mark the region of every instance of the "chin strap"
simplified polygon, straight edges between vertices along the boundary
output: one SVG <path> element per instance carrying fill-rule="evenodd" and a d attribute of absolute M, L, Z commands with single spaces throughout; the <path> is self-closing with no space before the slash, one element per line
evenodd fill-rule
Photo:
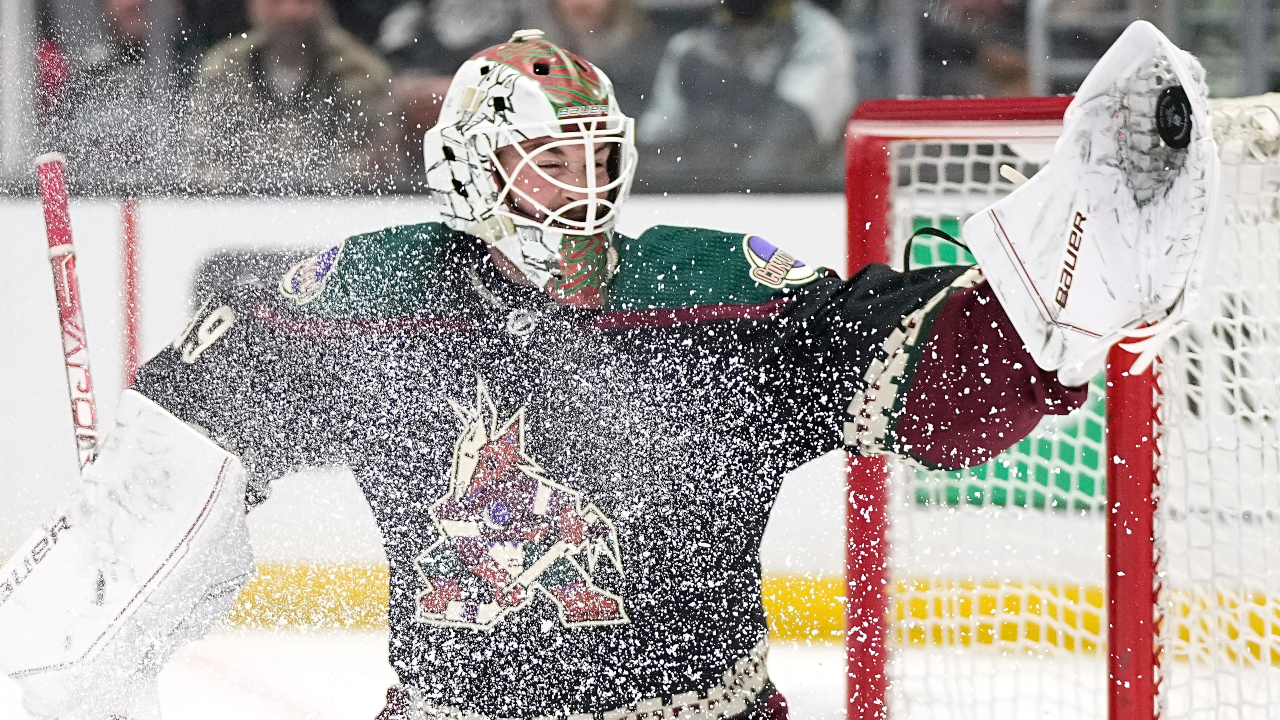
<path fill-rule="evenodd" d="M 513 221 L 508 217 L 499 215 L 475 222 L 466 228 L 465 232 L 469 234 L 480 238 L 491 245 L 506 237 L 516 234 L 516 229 Z"/>

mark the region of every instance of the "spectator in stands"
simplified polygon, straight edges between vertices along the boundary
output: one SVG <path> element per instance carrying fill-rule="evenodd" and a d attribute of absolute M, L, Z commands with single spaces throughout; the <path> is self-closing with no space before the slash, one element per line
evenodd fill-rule
<path fill-rule="evenodd" d="M 376 54 L 334 23 L 326 0 L 248 0 L 252 31 L 223 41 L 210 50 L 201 65 L 189 107 L 186 140 L 188 156 L 187 179 L 193 188 L 214 192 L 267 192 L 344 191 L 384 182 L 394 177 L 394 161 L 384 147 L 393 124 L 389 68 Z"/>
<path fill-rule="evenodd" d="M 640 168 L 641 176 L 679 185 L 714 186 L 729 181 L 762 190 L 779 184 L 785 187 L 819 187 L 839 182 L 840 154 L 837 144 L 854 101 L 853 47 L 844 29 L 832 15 L 806 0 L 723 0 L 707 24 L 676 34 L 668 44 L 657 75 L 651 101 L 639 122 L 638 139 L 649 147 Z"/>
<path fill-rule="evenodd" d="M 184 31 L 179 39 L 180 54 L 187 63 L 197 65 L 204 54 L 216 44 L 233 35 L 238 35 L 250 29 L 245 0 L 181 0 L 181 11 L 185 24 Z"/>
<path fill-rule="evenodd" d="M 1031 94 L 1025 44 L 1025 0 L 943 0 L 935 10 L 922 18 L 921 48 L 924 68 L 922 90 L 925 96 L 956 96 L 1019 97 Z"/>
<path fill-rule="evenodd" d="M 412 177 L 421 177 L 422 136 L 438 119 L 441 103 L 454 73 L 463 62 L 482 49 L 507 40 L 513 31 L 526 25 L 520 0 L 410 0 L 399 5 L 382 20 L 377 46 L 386 56 L 395 74 L 393 94 L 405 133 L 400 143 L 401 154 L 410 165 Z"/>
<path fill-rule="evenodd" d="M 654 80 L 667 38 L 633 0 L 548 0 L 530 20 L 530 26 L 545 29 L 548 39 L 577 53 L 606 72 L 612 81 L 619 104 L 625 113 L 634 117 L 641 116 L 651 94 Z"/>
<path fill-rule="evenodd" d="M 68 180 L 82 192 L 150 192 L 170 187 L 177 177 L 174 153 L 177 135 L 176 102 L 171 63 L 164 62 L 148 49 L 148 0 L 102 0 L 101 5 L 106 32 L 105 40 L 88 46 L 85 58 L 66 58 L 49 43 L 42 44 L 40 57 L 41 91 L 38 104 L 46 124 L 41 128 L 41 144 L 46 150 L 63 152 L 68 158 Z"/>

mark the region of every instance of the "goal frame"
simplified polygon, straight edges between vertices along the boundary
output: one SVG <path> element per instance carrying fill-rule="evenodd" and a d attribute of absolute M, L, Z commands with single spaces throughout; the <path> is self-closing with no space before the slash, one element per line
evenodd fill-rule
<path fill-rule="evenodd" d="M 1157 384 L 1152 370 L 1132 375 L 1126 372 L 1136 357 L 1116 346 L 1109 355 L 1106 379 L 1106 592 L 1107 596 L 1108 714 L 1110 718 L 1155 718 L 1158 671 L 1156 557 L 1153 528 L 1155 511 Z M 888 263 L 892 229 L 890 197 L 891 169 L 890 142 L 901 140 L 981 140 L 1054 139 L 1060 134 L 1069 96 L 1027 98 L 872 100 L 859 104 L 849 120 L 846 136 L 847 269 L 850 277 L 870 263 Z M 884 458 L 849 456 L 846 501 L 846 619 L 847 719 L 852 720 L 888 720 L 888 697 L 889 565 L 888 464 Z"/>

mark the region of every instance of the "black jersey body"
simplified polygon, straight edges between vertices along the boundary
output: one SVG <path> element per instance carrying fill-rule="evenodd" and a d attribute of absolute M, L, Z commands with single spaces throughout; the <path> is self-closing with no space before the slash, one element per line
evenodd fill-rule
<path fill-rule="evenodd" d="M 428 702 L 490 717 L 534 717 L 596 712 L 710 688 L 768 634 L 760 594 L 759 546 L 783 473 L 841 445 L 846 408 L 884 340 L 906 315 L 945 287 L 960 271 L 940 268 L 905 275 L 874 265 L 848 281 L 798 262 L 756 237 L 660 226 L 635 239 L 615 237 L 616 266 L 602 310 L 577 310 L 551 304 L 547 295 L 502 278 L 479 240 L 434 223 L 361 235 L 292 268 L 278 287 L 243 285 L 211 296 L 183 334 L 142 368 L 134 387 L 239 456 L 251 473 L 249 504 L 264 500 L 271 480 L 302 466 L 349 465 L 374 512 L 390 564 L 390 660 L 401 681 Z"/>

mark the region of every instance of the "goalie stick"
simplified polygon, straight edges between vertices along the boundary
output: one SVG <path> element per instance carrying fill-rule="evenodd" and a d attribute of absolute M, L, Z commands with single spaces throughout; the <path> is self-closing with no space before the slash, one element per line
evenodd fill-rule
<path fill-rule="evenodd" d="M 82 471 L 96 459 L 99 443 L 96 407 L 91 378 L 86 334 L 75 269 L 76 259 L 71 233 L 64 169 L 65 159 L 60 153 L 49 153 L 36 158 L 35 163 L 46 228 L 50 259 L 58 305 L 66 374 L 79 463 Z"/>

